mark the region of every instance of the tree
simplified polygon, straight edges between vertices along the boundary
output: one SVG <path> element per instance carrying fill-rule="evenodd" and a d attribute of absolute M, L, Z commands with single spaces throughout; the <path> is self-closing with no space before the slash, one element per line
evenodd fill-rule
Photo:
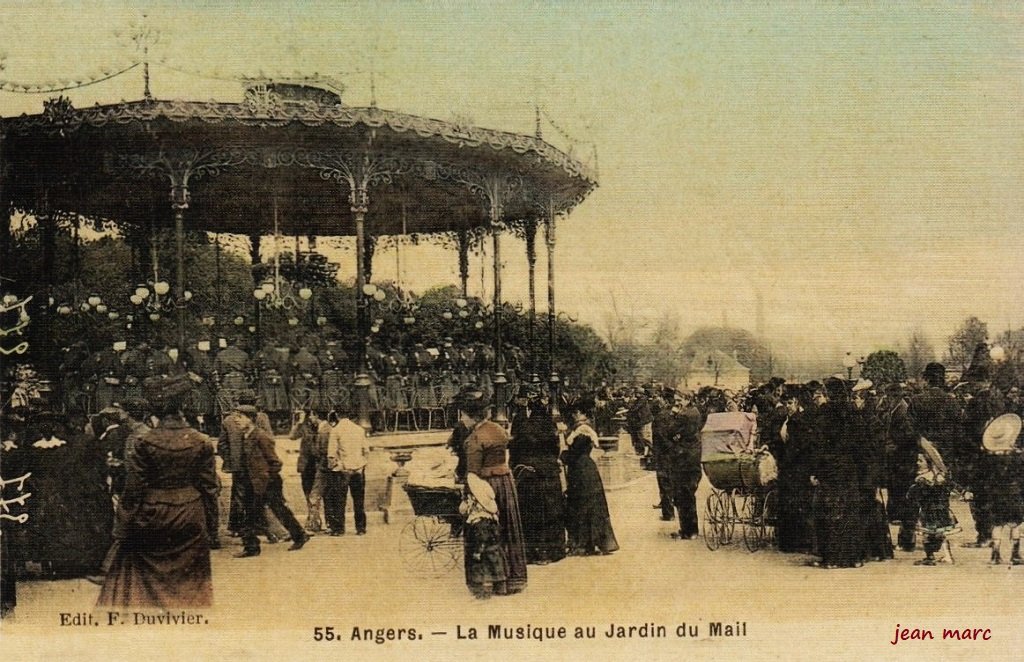
<path fill-rule="evenodd" d="M 639 322 L 637 319 L 629 317 L 620 312 L 614 296 L 611 298 L 612 310 L 603 317 L 604 335 L 611 354 L 613 363 L 613 370 L 620 381 L 633 381 L 645 378 L 641 373 L 643 361 L 641 344 L 638 337 L 638 332 L 647 325 Z"/>
<path fill-rule="evenodd" d="M 908 374 L 912 377 L 919 377 L 928 363 L 933 361 L 935 357 L 935 349 L 920 328 L 914 328 L 901 351 L 904 358 Z"/>
<path fill-rule="evenodd" d="M 966 371 L 970 364 L 975 351 L 979 344 L 984 344 L 988 337 L 987 324 L 976 317 L 970 316 L 961 325 L 948 339 L 947 352 L 947 359 L 950 365 L 962 371 Z"/>
<path fill-rule="evenodd" d="M 877 384 L 897 383 L 905 380 L 907 376 L 906 367 L 903 360 L 897 352 L 889 350 L 882 350 L 871 353 L 866 359 L 860 372 L 863 377 Z"/>
<path fill-rule="evenodd" d="M 681 343 L 680 332 L 680 322 L 678 314 L 667 313 L 659 320 L 649 343 L 645 347 L 647 358 L 646 362 L 650 367 L 651 377 L 655 380 L 671 386 L 676 386 L 685 375 L 686 367 L 680 348 Z"/>

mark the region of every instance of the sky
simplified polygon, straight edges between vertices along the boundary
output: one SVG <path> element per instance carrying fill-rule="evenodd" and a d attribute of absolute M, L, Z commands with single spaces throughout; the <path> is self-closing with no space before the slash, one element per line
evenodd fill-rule
<path fill-rule="evenodd" d="M 482 126 L 532 134 L 535 103 L 545 111 L 544 138 L 590 163 L 595 144 L 601 187 L 559 224 L 556 269 L 558 307 L 602 330 L 610 314 L 650 319 L 678 315 L 683 330 L 725 322 L 755 331 L 757 296 L 764 298 L 764 332 L 777 348 L 837 356 L 892 346 L 917 326 L 940 347 L 959 322 L 975 314 L 997 331 L 1024 325 L 1024 107 L 1024 6 L 1019 3 L 617 2 L 294 2 L 73 3 L 5 2 L 0 29 L 0 54 L 6 55 L 2 79 L 43 84 L 116 69 L 136 57 L 120 34 L 142 17 L 161 37 L 151 49 L 153 92 L 158 98 L 240 100 L 240 75 L 330 74 L 345 83 L 344 103 L 368 105 L 371 69 L 379 106 L 444 119 L 467 117 Z M 433 248 L 405 249 L 403 282 L 416 289 L 458 280 L 456 256 Z M 77 106 L 140 98 L 143 84 L 137 71 L 68 94 Z M 526 298 L 526 259 L 520 243 L 505 241 L 503 290 L 509 299 Z M 39 112 L 44 95 L 0 93 L 0 115 Z M 381 252 L 375 270 L 384 279 L 395 277 L 394 254 Z M 474 262 L 471 289 L 480 289 L 480 262 Z"/>

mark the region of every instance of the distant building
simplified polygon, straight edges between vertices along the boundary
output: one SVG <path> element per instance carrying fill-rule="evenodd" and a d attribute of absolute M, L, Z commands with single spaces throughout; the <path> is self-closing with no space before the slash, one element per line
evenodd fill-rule
<path fill-rule="evenodd" d="M 734 356 L 719 350 L 696 351 L 683 379 L 686 388 L 693 390 L 706 386 L 712 386 L 723 389 L 736 390 L 746 388 L 750 383 L 750 369 L 739 362 Z"/>

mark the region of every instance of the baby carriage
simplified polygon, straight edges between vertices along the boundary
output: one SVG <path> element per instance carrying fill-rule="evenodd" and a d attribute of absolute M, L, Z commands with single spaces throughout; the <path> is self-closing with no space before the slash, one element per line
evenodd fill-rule
<path fill-rule="evenodd" d="M 741 525 L 745 545 L 749 551 L 756 551 L 774 541 L 776 499 L 773 487 L 777 474 L 777 467 L 774 457 L 765 449 L 758 446 L 756 415 L 748 412 L 724 412 L 710 414 L 701 433 L 701 461 L 704 472 L 712 486 L 712 490 L 706 501 L 703 534 L 706 545 L 712 550 L 731 543 L 736 525 Z"/>

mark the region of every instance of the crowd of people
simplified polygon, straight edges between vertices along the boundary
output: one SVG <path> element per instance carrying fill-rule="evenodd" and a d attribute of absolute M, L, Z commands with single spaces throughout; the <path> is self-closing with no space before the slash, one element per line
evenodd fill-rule
<path fill-rule="evenodd" d="M 232 409 L 243 392 L 256 392 L 259 404 L 279 430 L 294 410 L 308 408 L 323 411 L 349 408 L 354 400 L 353 382 L 357 367 L 356 352 L 339 340 L 309 335 L 297 339 L 269 340 L 246 351 L 242 343 L 226 338 L 194 340 L 182 353 L 175 347 L 120 341 L 101 348 L 89 348 L 83 340 L 66 347 L 59 371 L 57 410 L 65 412 L 94 413 L 128 398 L 140 396 L 144 379 L 164 375 L 188 374 L 195 385 L 185 405 L 185 413 L 194 418 L 203 429 L 213 429 L 217 420 Z M 403 349 L 368 343 L 366 351 L 370 412 L 374 430 L 450 428 L 455 419 L 454 398 L 461 388 L 472 385 L 489 398 L 493 395 L 494 348 L 482 342 L 457 343 L 447 336 L 429 347 L 417 342 Z M 525 376 L 526 356 L 519 347 L 508 344 L 504 350 L 505 372 L 512 392 Z"/>
<path fill-rule="evenodd" d="M 590 454 L 600 439 L 588 420 L 588 400 L 581 400 L 564 410 L 572 427 L 554 420 L 547 396 L 538 386 L 526 384 L 515 393 L 509 431 L 489 419 L 489 400 L 477 389 L 465 389 L 455 400 L 460 416 L 448 444 L 457 457 L 456 479 L 467 486 L 468 497 L 463 509 L 468 519 L 464 531 L 466 583 L 473 595 L 480 598 L 518 593 L 526 587 L 528 563 L 542 565 L 562 560 L 567 554 L 578 556 L 614 553 L 619 547 L 613 531 L 601 476 Z"/>
<path fill-rule="evenodd" d="M 941 552 L 948 533 L 960 527 L 948 505 L 953 492 L 968 499 L 977 537 L 969 546 L 991 548 L 991 563 L 1002 563 L 1002 540 L 1012 543 L 1008 563 L 1021 565 L 1019 527 L 1024 515 L 1024 467 L 1017 437 L 1020 431 L 1000 416 L 1023 413 L 1019 387 L 1011 384 L 1000 390 L 990 380 L 988 366 L 978 364 L 964 375 L 964 381 L 950 389 L 943 364 L 930 363 L 918 383 L 875 384 L 832 377 L 821 382 L 789 383 L 778 377 L 756 388 L 730 394 L 708 386 L 697 393 L 648 387 L 629 394 L 622 412 L 635 445 L 657 472 L 660 500 L 655 506 L 664 521 L 679 517 L 678 538 L 691 539 L 698 534 L 695 495 L 701 476 L 701 430 L 708 414 L 727 411 L 755 411 L 760 443 L 777 462 L 778 476 L 772 486 L 777 496 L 777 507 L 771 515 L 780 551 L 816 555 L 815 564 L 826 568 L 859 567 L 865 562 L 892 559 L 896 548 L 913 553 L 920 537 L 925 555 L 917 563 L 925 566 L 952 560 Z M 891 539 L 889 524 L 899 527 L 896 542 Z M 1000 430 L 985 430 L 995 422 L 1004 424 Z"/>
<path fill-rule="evenodd" d="M 1019 536 L 1024 510 L 1019 420 L 996 429 L 1006 415 L 1023 413 L 1017 385 L 993 386 L 985 364 L 973 366 L 952 389 L 941 364 L 931 363 L 919 383 L 874 384 L 865 379 L 794 383 L 777 378 L 735 394 L 708 386 L 697 392 L 655 386 L 562 393 L 557 411 L 542 384 L 520 383 L 510 399 L 508 428 L 492 420 L 493 398 L 478 381 L 460 386 L 450 397 L 457 418 L 448 446 L 457 457 L 456 479 L 465 487 L 463 534 L 467 586 L 478 597 L 512 594 L 525 589 L 528 564 L 550 564 L 571 555 L 610 554 L 618 549 L 600 474 L 591 454 L 602 438 L 626 428 L 641 459 L 657 473 L 660 518 L 678 521 L 677 539 L 693 539 L 700 533 L 696 491 L 702 477 L 701 432 L 709 414 L 745 410 L 756 414 L 759 442 L 777 461 L 776 504 L 771 515 L 780 552 L 812 554 L 824 568 L 850 567 L 893 558 L 895 548 L 911 553 L 922 542 L 921 566 L 943 562 L 946 534 L 958 526 L 949 504 L 953 491 L 968 498 L 977 538 L 970 545 L 991 548 L 991 563 L 1003 563 L 1003 539 L 1010 540 L 1009 564 L 1022 564 Z M 102 585 L 99 605 L 166 607 L 205 605 L 212 600 L 210 550 L 221 546 L 216 454 L 232 480 L 227 532 L 241 538 L 240 559 L 260 554 L 260 536 L 273 540 L 276 522 L 298 551 L 317 533 L 344 535 L 348 496 L 352 497 L 355 534 L 366 533 L 365 471 L 369 450 L 366 430 L 354 423 L 351 401 L 291 400 L 291 437 L 299 441 L 298 471 L 306 504 L 304 526 L 286 503 L 267 397 L 258 395 L 245 378 L 222 409 L 195 410 L 205 378 L 196 379 L 196 362 L 142 346 L 114 359 L 139 383 L 114 382 L 116 398 L 88 417 L 80 408 L 57 415 L 42 402 L 4 414 L 2 457 L 5 478 L 29 477 L 31 499 L 16 501 L 25 481 L 5 481 L 4 500 L 24 506 L 27 518 L 13 526 L 7 519 L 2 537 L 5 610 L 14 605 L 14 577 L 25 572 L 42 577 L 89 576 Z M 213 381 L 229 389 L 232 375 L 247 377 L 243 351 L 227 343 L 212 359 Z M 305 346 L 291 354 L 300 379 L 313 373 L 323 385 L 323 363 Z M 219 440 L 204 434 L 204 414 L 218 415 Z M 333 356 L 329 341 L 319 350 Z"/>

